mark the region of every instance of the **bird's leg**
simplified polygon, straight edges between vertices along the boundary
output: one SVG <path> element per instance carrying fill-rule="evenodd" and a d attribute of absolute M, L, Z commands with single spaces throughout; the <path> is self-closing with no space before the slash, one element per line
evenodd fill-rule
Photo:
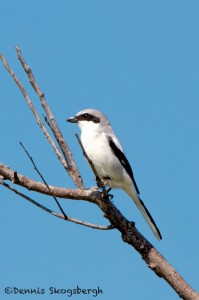
<path fill-rule="evenodd" d="M 113 195 L 109 194 L 109 192 L 110 192 L 112 188 L 110 186 L 106 191 L 106 197 L 108 197 L 108 200 L 112 200 L 113 199 Z M 108 176 L 106 177 L 105 178 L 104 176 L 103 181 L 105 181 L 105 185 L 108 185 L 107 179 L 108 180 L 112 179 Z"/>
<path fill-rule="evenodd" d="M 103 180 L 103 179 L 98 176 L 96 176 L 95 180 L 97 184 L 98 187 L 103 189 L 104 187 L 105 189 L 105 184 Z"/>
<path fill-rule="evenodd" d="M 104 199 L 109 201 L 110 200 L 114 197 L 112 196 L 114 195 L 108 194 L 111 190 L 111 188 L 109 188 L 106 190 L 107 179 L 111 179 L 109 177 L 105 177 L 101 178 L 97 176 L 96 175 L 95 181 L 96 179 L 97 186 L 102 189 L 102 191 Z"/>

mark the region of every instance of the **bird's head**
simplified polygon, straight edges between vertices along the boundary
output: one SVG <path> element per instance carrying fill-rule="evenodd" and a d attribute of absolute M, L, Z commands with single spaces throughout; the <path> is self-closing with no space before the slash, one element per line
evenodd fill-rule
<path fill-rule="evenodd" d="M 71 123 L 77 123 L 81 130 L 97 130 L 101 127 L 103 127 L 110 124 L 108 120 L 103 113 L 97 110 L 93 109 L 86 109 L 79 112 L 73 117 L 68 118 L 67 121 Z"/>

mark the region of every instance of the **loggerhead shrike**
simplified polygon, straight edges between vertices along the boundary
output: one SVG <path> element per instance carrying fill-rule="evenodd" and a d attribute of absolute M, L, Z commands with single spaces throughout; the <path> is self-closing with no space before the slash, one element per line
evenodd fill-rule
<path fill-rule="evenodd" d="M 119 188 L 124 190 L 132 199 L 143 216 L 158 240 L 162 239 L 160 232 L 155 223 L 152 217 L 139 196 L 139 191 L 130 165 L 124 153 L 124 151 L 121 145 L 113 131 L 109 121 L 103 113 L 94 109 L 85 109 L 76 114 L 75 116 L 67 119 L 68 122 L 77 123 L 81 130 L 81 141 L 88 156 L 91 160 L 100 178 L 111 188 Z"/>

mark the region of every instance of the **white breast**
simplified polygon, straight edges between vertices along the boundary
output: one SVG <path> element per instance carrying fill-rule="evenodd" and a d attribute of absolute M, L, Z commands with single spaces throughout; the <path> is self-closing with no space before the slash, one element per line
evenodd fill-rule
<path fill-rule="evenodd" d="M 86 131 L 82 130 L 81 139 L 82 143 L 87 154 L 92 161 L 95 167 L 97 172 L 100 177 L 110 177 L 111 179 L 107 181 L 107 185 L 113 188 L 123 188 L 124 178 L 125 177 L 124 170 L 121 164 L 118 159 L 114 154 L 109 146 L 108 139 L 105 133 L 99 131 L 87 130 Z"/>

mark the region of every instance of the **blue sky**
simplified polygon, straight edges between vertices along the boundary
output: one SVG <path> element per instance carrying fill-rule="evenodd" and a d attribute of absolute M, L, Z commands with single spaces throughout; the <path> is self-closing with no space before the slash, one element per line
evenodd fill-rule
<path fill-rule="evenodd" d="M 0 31 L 0 49 L 24 84 L 32 100 L 42 116 L 38 100 L 28 83 L 16 56 L 14 46 L 19 45 L 26 60 L 31 67 L 42 89 L 60 127 L 70 146 L 87 187 L 95 185 L 92 174 L 81 152 L 74 135 L 79 130 L 74 126 L 66 123 L 66 118 L 85 108 L 96 108 L 102 110 L 109 118 L 123 146 L 134 171 L 135 176 L 142 198 L 155 220 L 162 233 L 163 240 L 158 242 L 128 196 L 121 191 L 114 190 L 114 203 L 128 219 L 135 221 L 138 228 L 194 288 L 198 289 L 199 267 L 198 217 L 199 207 L 198 181 L 199 177 L 199 143 L 198 139 L 199 89 L 199 1 L 95 1 L 24 1 L 2 1 L 1 6 Z M 95 298 L 106 300 L 154 299 L 173 300 L 179 298 L 169 286 L 149 269 L 134 249 L 122 242 L 120 233 L 116 231 L 97 231 L 68 223 L 53 217 L 1 187 L 0 191 L 1 195 L 1 248 L 0 263 L 1 267 L 0 294 L 2 299 L 68 299 L 68 295 L 49 295 L 48 287 L 72 289 L 78 286 L 82 288 L 102 288 L 103 294 Z M 34 179 L 40 180 L 19 144 L 22 140 L 49 184 L 66 187 L 75 187 L 60 165 L 50 147 L 37 126 L 22 96 L 2 65 L 0 69 L 1 87 L 1 116 L 0 120 L 1 136 L 0 161 L 21 173 Z M 99 224 L 107 224 L 100 210 L 87 203 L 61 199 L 61 203 L 66 212 L 70 216 Z M 6 287 L 46 289 L 45 295 L 5 295 L 4 291 Z M 32 198 L 56 210 L 53 200 L 38 194 L 31 193 Z M 92 295 L 73 295 L 72 299 L 94 299 Z"/>

